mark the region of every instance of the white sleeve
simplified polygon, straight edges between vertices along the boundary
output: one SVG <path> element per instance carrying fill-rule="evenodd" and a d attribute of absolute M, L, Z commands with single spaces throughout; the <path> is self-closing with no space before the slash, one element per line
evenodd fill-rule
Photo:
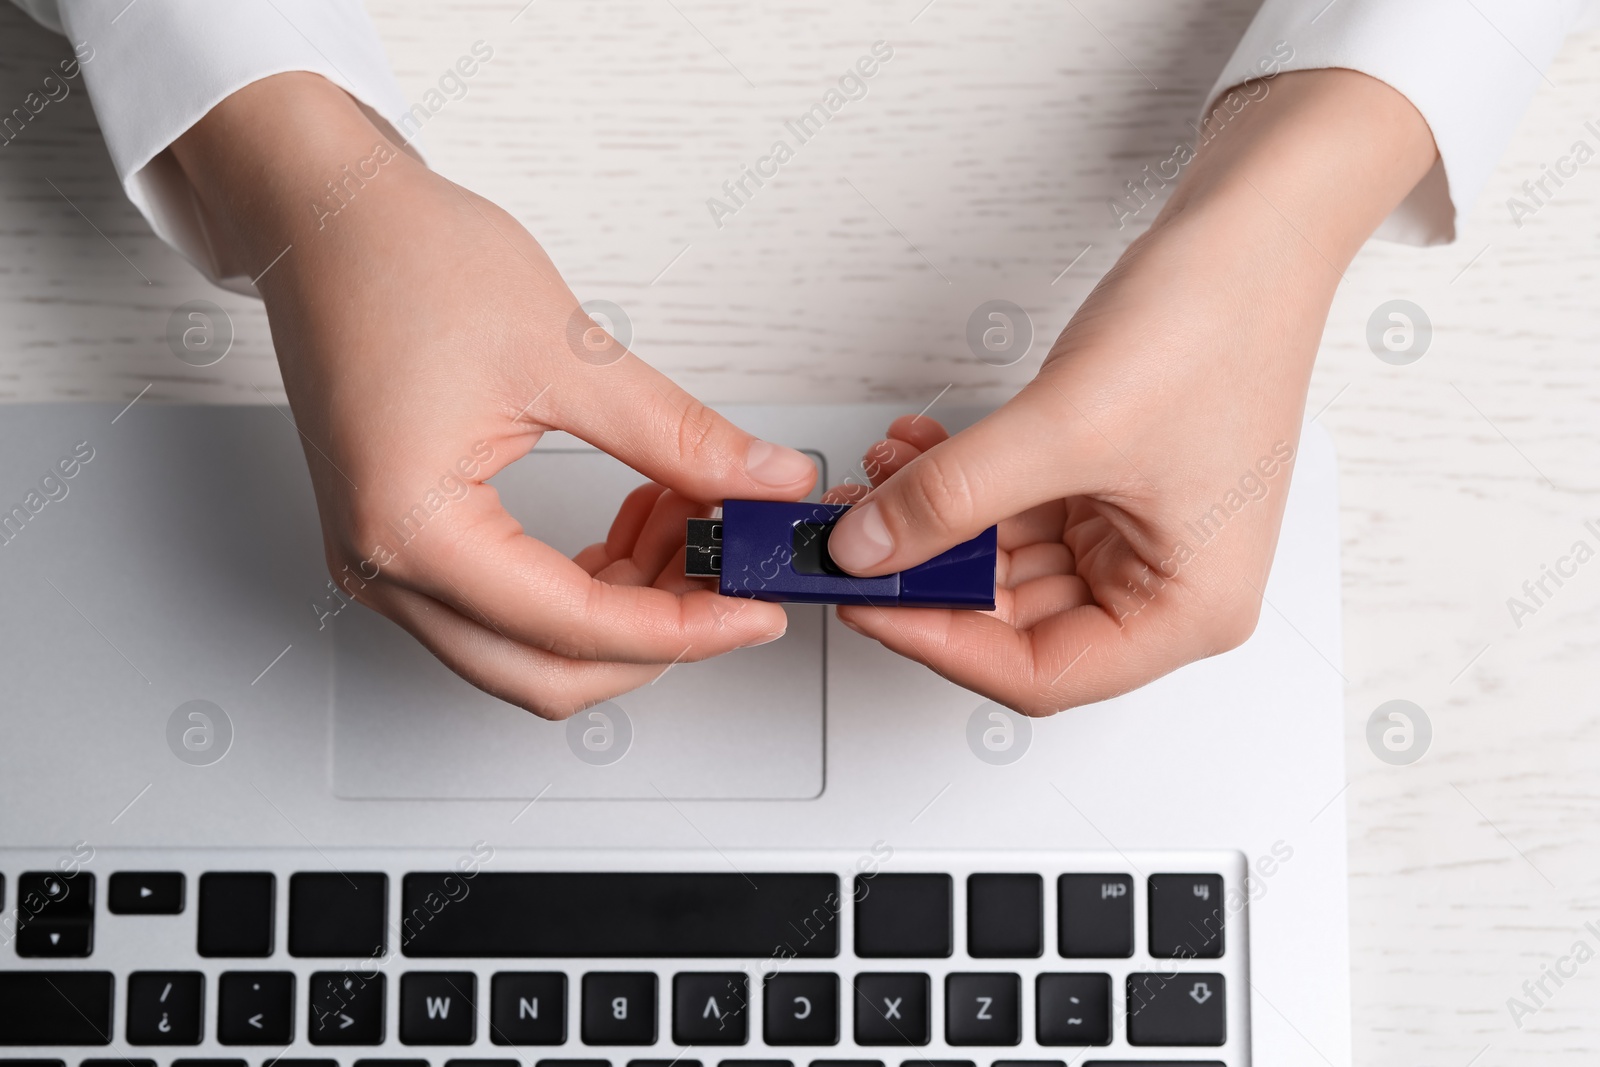
<path fill-rule="evenodd" d="M 1596 4 L 1582 0 L 1324 0 L 1265 0 L 1207 99 L 1199 134 L 1204 139 L 1258 94 L 1219 99 L 1225 90 L 1284 71 L 1330 68 L 1350 68 L 1383 81 L 1407 97 L 1430 125 L 1440 159 L 1377 231 L 1378 236 L 1420 246 L 1454 241 L 1457 223 L 1484 188 L 1499 157 L 1568 32 L 1594 19 Z"/>
<path fill-rule="evenodd" d="M 397 144 L 405 140 L 395 133 L 407 108 L 375 32 L 357 0 L 15 0 L 35 20 L 68 36 L 114 166 L 127 194 L 157 233 L 218 284 L 250 295 L 256 291 L 248 278 L 229 269 L 230 257 L 208 227 L 192 189 L 168 147 L 221 100 L 250 83 L 281 72 L 305 71 L 318 73 L 346 90 Z"/>

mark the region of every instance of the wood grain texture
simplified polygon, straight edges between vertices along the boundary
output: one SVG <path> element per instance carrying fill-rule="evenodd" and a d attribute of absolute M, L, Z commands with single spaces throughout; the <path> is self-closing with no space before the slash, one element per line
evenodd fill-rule
<path fill-rule="evenodd" d="M 1253 10 L 1252 0 L 954 0 L 756 5 L 725 0 L 536 0 L 402 0 L 372 11 L 405 90 L 415 100 L 479 39 L 495 56 L 422 132 L 434 167 L 505 205 L 543 241 L 580 296 L 616 301 L 632 318 L 636 350 L 709 401 L 900 399 L 915 411 L 948 386 L 950 401 L 1000 400 L 1030 376 L 1045 346 L 1144 221 L 1118 230 L 1106 205 L 1122 181 L 1170 154 Z M 1350 269 L 1327 326 L 1308 410 L 1334 433 L 1342 459 L 1356 1058 L 1360 1064 L 1591 1064 L 1600 1048 L 1600 963 L 1588 963 L 1517 1027 L 1505 1002 L 1581 938 L 1600 948 L 1583 923 L 1600 919 L 1600 718 L 1594 686 L 1600 631 L 1600 562 L 1588 564 L 1519 629 L 1505 602 L 1580 537 L 1600 512 L 1600 308 L 1600 163 L 1591 164 L 1520 228 L 1503 203 L 1600 118 L 1600 38 L 1569 41 L 1455 246 L 1423 250 L 1373 244 Z M 0 152 L 0 400 L 118 399 L 253 402 L 283 396 L 261 307 L 215 289 L 151 234 L 120 192 L 80 86 Z M 705 205 L 879 39 L 895 55 L 842 112 L 719 229 Z M 971 358 L 960 338 L 969 311 L 993 296 L 1015 300 L 1032 314 L 1041 340 L 1021 365 L 997 370 Z M 176 360 L 163 340 L 172 308 L 199 296 L 228 309 L 238 336 L 226 360 L 200 371 Z M 1377 704 L 1401 696 L 1423 705 L 1435 724 L 1432 750 L 1409 768 L 1382 765 L 1366 749 L 1362 727 Z M 66 47 L 0 4 L 0 108 L 33 90 Z M 1410 367 L 1380 363 L 1363 339 L 1372 309 L 1394 296 L 1420 303 L 1436 328 L 1431 350 Z"/>

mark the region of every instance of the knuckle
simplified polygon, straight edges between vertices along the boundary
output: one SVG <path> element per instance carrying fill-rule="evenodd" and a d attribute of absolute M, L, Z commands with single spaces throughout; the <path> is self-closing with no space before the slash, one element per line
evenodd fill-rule
<path fill-rule="evenodd" d="M 1041 688 L 1037 693 L 1029 693 L 1026 700 L 1016 710 L 1030 718 L 1048 718 L 1062 712 L 1062 698 Z"/>
<path fill-rule="evenodd" d="M 636 686 L 637 682 L 623 684 L 605 683 L 601 691 L 596 691 L 592 680 L 587 682 L 581 678 L 562 675 L 547 690 L 531 696 L 526 693 L 517 698 L 509 698 L 535 715 L 548 721 L 564 722 L 600 705 Z"/>
<path fill-rule="evenodd" d="M 969 522 L 975 506 L 974 487 L 962 465 L 942 458 L 935 452 L 929 452 L 907 469 L 912 475 L 907 481 L 902 497 L 907 519 L 923 528 L 946 532 L 964 528 Z"/>
<path fill-rule="evenodd" d="M 357 531 L 344 538 L 326 533 L 324 540 L 324 559 L 330 582 L 347 596 L 359 599 L 362 591 L 370 584 L 384 578 L 384 569 L 370 550 L 363 550 L 361 545 L 373 543 Z"/>
<path fill-rule="evenodd" d="M 1052 696 L 1048 689 L 1043 688 L 1037 691 L 1026 694 L 1012 705 L 1012 709 L 1029 718 L 1046 718 L 1058 713 L 1062 708 L 1061 700 Z"/>
<path fill-rule="evenodd" d="M 348 562 L 364 558 L 371 554 L 372 546 L 383 541 L 381 521 L 359 512 L 338 531 L 329 530 L 325 537 L 326 552 L 331 566 L 341 566 Z"/>
<path fill-rule="evenodd" d="M 606 697 L 580 693 L 577 680 L 558 670 L 543 672 L 536 685 L 530 686 L 507 682 L 494 695 L 544 720 L 556 722 L 564 721 L 602 702 Z"/>
<path fill-rule="evenodd" d="M 1238 600 L 1225 606 L 1215 613 L 1211 629 L 1215 648 L 1218 653 L 1234 650 L 1244 644 L 1254 633 L 1259 622 L 1261 611 L 1261 602 L 1256 596 Z"/>
<path fill-rule="evenodd" d="M 715 444 L 719 435 L 720 419 L 709 407 L 692 398 L 688 398 L 679 416 L 678 427 L 678 451 L 681 460 L 688 464 L 696 464 L 714 459 Z"/>
<path fill-rule="evenodd" d="M 395 550 L 396 537 L 388 522 L 374 509 L 360 509 L 353 514 L 347 526 L 346 536 L 340 539 L 341 565 L 346 562 L 368 561 L 387 576 L 393 577 L 403 552 L 397 554 Z"/>
<path fill-rule="evenodd" d="M 541 694 L 512 700 L 535 716 L 548 721 L 565 721 L 594 703 L 565 699 L 558 696 Z"/>
<path fill-rule="evenodd" d="M 363 592 L 369 583 L 376 575 L 362 566 L 364 561 L 352 556 L 337 556 L 330 550 L 325 559 L 328 578 L 328 589 L 335 591 L 344 598 L 358 601 L 363 599 Z"/>
<path fill-rule="evenodd" d="M 863 473 L 872 485 L 878 484 L 885 468 L 893 459 L 895 454 L 895 447 L 888 439 L 877 441 L 864 455 L 862 462 Z"/>

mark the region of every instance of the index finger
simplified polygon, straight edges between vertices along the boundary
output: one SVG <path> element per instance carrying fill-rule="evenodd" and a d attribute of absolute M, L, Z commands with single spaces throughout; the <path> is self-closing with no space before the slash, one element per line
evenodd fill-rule
<path fill-rule="evenodd" d="M 782 635 L 788 618 L 779 605 L 724 597 L 703 588 L 678 594 L 647 585 L 616 585 L 595 579 L 559 551 L 527 535 L 518 522 L 504 510 L 492 488 L 474 485 L 466 498 L 453 507 L 449 522 L 431 525 L 385 568 L 396 583 L 444 602 L 513 641 L 575 659 L 639 663 L 657 663 L 703 659 Z"/>

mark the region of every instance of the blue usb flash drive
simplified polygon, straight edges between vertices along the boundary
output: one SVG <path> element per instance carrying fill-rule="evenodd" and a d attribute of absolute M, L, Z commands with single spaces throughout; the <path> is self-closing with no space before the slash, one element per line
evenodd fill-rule
<path fill-rule="evenodd" d="M 688 519 L 685 573 L 691 577 L 717 577 L 721 595 L 780 602 L 898 606 L 990 610 L 994 609 L 997 533 L 994 527 L 924 563 L 897 573 L 864 579 L 842 571 L 828 555 L 827 543 L 833 527 L 849 506 L 802 502 L 725 500 L 721 519 Z"/>

